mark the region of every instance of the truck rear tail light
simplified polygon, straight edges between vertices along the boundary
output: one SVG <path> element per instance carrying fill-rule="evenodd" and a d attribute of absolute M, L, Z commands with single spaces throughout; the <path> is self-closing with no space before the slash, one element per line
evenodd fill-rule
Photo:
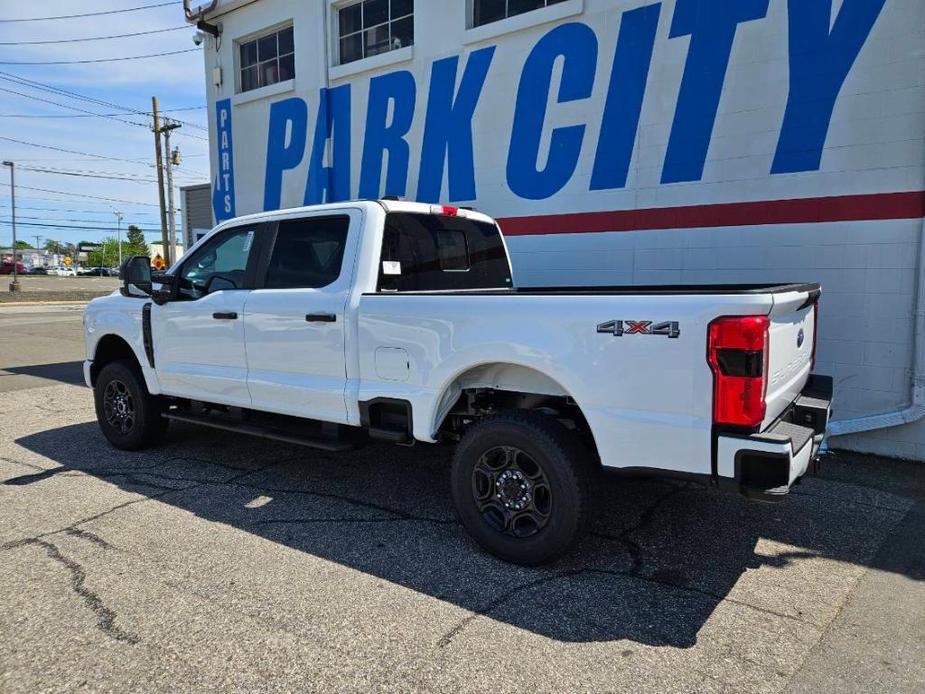
<path fill-rule="evenodd" d="M 766 414 L 766 398 L 769 349 L 769 331 L 770 321 L 767 316 L 733 316 L 719 318 L 710 323 L 708 330 L 708 361 L 714 376 L 714 398 L 713 423 L 755 428 L 760 425 Z"/>

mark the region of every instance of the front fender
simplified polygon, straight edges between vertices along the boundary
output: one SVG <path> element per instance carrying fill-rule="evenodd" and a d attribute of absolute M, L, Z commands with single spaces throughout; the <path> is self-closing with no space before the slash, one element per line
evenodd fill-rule
<path fill-rule="evenodd" d="M 84 319 L 86 352 L 88 361 L 93 362 L 96 358 L 100 343 L 109 336 L 120 338 L 129 346 L 141 370 L 150 394 L 160 394 L 161 390 L 155 369 L 150 366 L 145 352 L 142 323 L 143 307 L 148 301 L 115 295 L 92 301 L 85 311 Z"/>

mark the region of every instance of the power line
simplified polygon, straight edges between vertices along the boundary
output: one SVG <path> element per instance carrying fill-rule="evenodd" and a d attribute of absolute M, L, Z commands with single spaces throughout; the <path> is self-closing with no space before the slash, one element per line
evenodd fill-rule
<path fill-rule="evenodd" d="M 26 87 L 52 93 L 58 96 L 66 96 L 100 106 L 119 109 L 131 113 L 148 117 L 152 116 L 151 111 L 142 111 L 108 101 L 65 89 L 7 72 L 0 71 L 0 79 L 12 82 L 21 87 Z M 199 130 L 208 131 L 208 129 L 194 123 L 174 118 L 177 122 Z M 178 111 L 182 109 L 173 109 L 170 111 Z M 92 113 L 90 110 L 83 113 Z M 187 137 L 196 137 L 194 134 Z"/>
<path fill-rule="evenodd" d="M 11 138 L 4 136 L 0 136 L 0 140 L 11 142 L 22 145 L 62 152 L 101 159 L 138 164 L 148 164 L 147 160 L 139 159 L 129 159 L 113 157 L 52 146 Z"/>
<path fill-rule="evenodd" d="M 113 114 L 109 115 L 96 113 L 74 106 L 57 102 L 3 87 L 0 87 L 0 91 L 16 95 L 44 103 L 76 111 L 81 114 L 87 114 L 83 117 L 93 116 L 106 118 L 127 124 L 147 128 L 147 124 L 134 121 L 121 120 L 126 114 Z"/>
<path fill-rule="evenodd" d="M 20 166 L 20 170 L 40 173 L 98 179 L 123 181 L 139 183 L 157 183 L 156 179 L 135 177 L 123 175 L 113 174 L 94 173 L 69 170 L 62 170 L 34 167 Z"/>
<path fill-rule="evenodd" d="M 119 230 L 115 227 L 95 226 L 81 226 L 62 224 L 47 224 L 27 222 L 19 222 L 17 219 L 17 227 L 22 226 L 36 228 L 65 229 L 84 231 L 116 232 Z M 143 232 L 152 233 L 159 233 L 159 229 L 154 229 L 139 227 Z M 12 222 L 0 221 L 0 225 L 11 226 Z"/>
<path fill-rule="evenodd" d="M 66 39 L 10 42 L 0 42 L 0 46 L 42 45 L 107 40 L 170 32 L 190 28 L 188 24 L 180 26 L 114 35 Z"/>
<path fill-rule="evenodd" d="M 31 202 L 44 202 L 60 204 L 72 204 L 76 202 L 73 200 L 26 195 L 21 195 L 18 199 Z M 93 200 L 85 199 L 79 202 L 88 205 L 96 204 L 106 208 L 106 210 L 86 211 L 95 214 L 111 214 L 111 205 L 106 202 L 97 202 Z M 156 214 L 155 212 L 149 211 L 136 211 L 132 214 Z M 143 205 L 147 207 L 148 203 L 138 203 L 126 202 L 123 204 L 132 205 Z M 21 186 L 17 185 L 17 192 Z M 16 209 L 20 209 L 19 204 Z M 4 207 L 10 207 L 8 204 Z"/>
<path fill-rule="evenodd" d="M 93 226 L 98 226 L 99 224 L 110 225 L 112 221 L 106 220 L 79 219 L 65 218 L 52 218 L 41 216 L 23 216 L 17 215 L 17 225 L 21 219 L 23 220 L 34 220 L 30 223 L 45 222 L 65 222 L 81 224 L 87 224 Z M 129 224 L 142 228 L 138 223 L 132 222 Z M 146 223 L 153 223 L 151 222 L 143 222 Z M 112 216 L 110 212 L 110 217 Z"/>
<path fill-rule="evenodd" d="M 92 64 L 144 59 L 174 55 L 192 52 L 199 52 L 199 48 L 192 48 L 158 53 L 130 56 L 124 56 L 108 58 L 90 59 L 66 61 L 0 61 L 0 65 L 23 66 L 62 65 Z"/>
<path fill-rule="evenodd" d="M 100 114 L 87 112 L 87 114 L 0 114 L 0 117 L 32 119 L 32 118 L 45 119 L 63 119 L 100 117 L 111 117 L 125 115 L 122 113 L 114 113 Z M 201 110 L 208 107 L 203 106 L 196 106 L 173 109 L 165 109 L 163 113 L 172 113 L 184 111 Z M 36 98 L 30 96 L 27 98 Z M 193 155 L 184 155 L 188 157 Z"/>
<path fill-rule="evenodd" d="M 155 179 L 149 178 L 132 173 L 81 169 L 64 169 L 39 166 L 20 165 L 18 168 L 29 172 L 68 175 L 115 180 L 120 180 L 144 182 L 155 182 Z M 196 173 L 189 171 L 177 172 L 179 175 L 181 172 L 184 177 L 202 178 L 204 174 Z"/>
<path fill-rule="evenodd" d="M 110 202 L 117 202 L 143 206 L 158 207 L 158 205 L 151 203 L 146 203 L 121 199 L 110 198 L 90 195 L 85 193 L 76 193 L 35 187 L 25 186 L 17 184 L 16 189 L 29 190 L 75 197 L 99 200 Z M 0 186 L 6 187 L 10 187 L 10 184 L 0 182 Z"/>
<path fill-rule="evenodd" d="M 178 0 L 172 0 L 172 1 L 120 9 L 79 14 L 13 19 L 1 19 L 0 23 L 13 23 L 67 19 L 83 17 L 89 17 L 123 13 L 162 7 L 171 5 L 180 4 Z"/>
<path fill-rule="evenodd" d="M 112 214 L 110 210 L 90 210 L 66 208 L 37 207 L 17 205 L 17 210 L 42 211 L 46 212 L 63 213 L 98 214 L 109 216 Z M 132 216 L 137 216 L 147 214 L 153 214 L 155 213 L 144 211 L 146 212 L 135 212 Z M 0 204 L 0 209 L 8 209 L 12 206 L 5 204 Z M 60 202 L 71 202 L 69 201 L 57 201 Z M 89 221 L 96 221 L 94 220 L 86 220 Z"/>

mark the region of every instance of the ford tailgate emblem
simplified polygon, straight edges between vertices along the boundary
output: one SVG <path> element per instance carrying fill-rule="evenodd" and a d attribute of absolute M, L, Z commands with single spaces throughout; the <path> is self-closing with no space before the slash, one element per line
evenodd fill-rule
<path fill-rule="evenodd" d="M 797 347 L 799 348 L 803 346 L 805 336 L 804 334 L 804 330 L 800 329 L 797 336 Z"/>

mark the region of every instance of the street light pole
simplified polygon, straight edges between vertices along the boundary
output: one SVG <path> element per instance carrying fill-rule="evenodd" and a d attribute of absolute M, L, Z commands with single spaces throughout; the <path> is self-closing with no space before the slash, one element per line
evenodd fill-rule
<path fill-rule="evenodd" d="M 15 292 L 20 291 L 17 272 L 17 258 L 16 254 L 17 248 L 16 225 L 15 204 L 15 179 L 14 175 L 15 163 L 11 161 L 2 161 L 3 165 L 10 167 L 11 185 L 11 200 L 12 222 L 12 281 L 9 287 L 9 292 Z"/>
<path fill-rule="evenodd" d="M 117 231 L 118 253 L 119 267 L 121 271 L 123 258 L 122 257 L 121 232 L 121 222 L 123 218 L 123 214 L 119 211 L 114 211 L 114 214 L 117 218 Z"/>

